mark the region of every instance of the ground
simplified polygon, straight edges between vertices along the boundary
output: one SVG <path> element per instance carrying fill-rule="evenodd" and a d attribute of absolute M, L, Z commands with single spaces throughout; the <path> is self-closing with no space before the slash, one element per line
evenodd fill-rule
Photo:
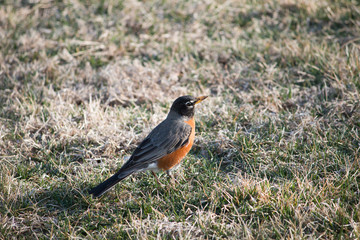
<path fill-rule="evenodd" d="M 0 3 L 0 239 L 64 239 L 75 238 L 98 239 L 130 238 L 135 239 L 270 239 L 360 239 L 360 102 L 360 3 L 354 0 L 229 0 L 225 1 L 117 0 L 14 1 L 6 0 Z M 173 100 L 185 94 L 210 96 L 196 108 L 196 140 L 193 148 L 175 174 L 178 182 L 174 184 L 168 181 L 166 174 L 158 174 L 161 186 L 150 173 L 141 173 L 129 177 L 99 199 L 92 198 L 86 191 L 114 173 L 131 154 L 136 146 L 166 115 Z"/>

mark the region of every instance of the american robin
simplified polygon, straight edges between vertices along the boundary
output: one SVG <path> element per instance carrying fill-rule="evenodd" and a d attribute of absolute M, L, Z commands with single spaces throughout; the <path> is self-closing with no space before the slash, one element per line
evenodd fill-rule
<path fill-rule="evenodd" d="M 157 127 L 153 129 L 150 133 L 140 144 L 135 150 L 127 162 L 111 177 L 89 191 L 94 197 L 99 197 L 120 181 L 133 173 L 150 170 L 156 178 L 154 171 L 164 170 L 169 176 L 171 171 L 187 154 L 193 145 L 195 133 L 195 123 L 194 116 L 196 104 L 204 100 L 207 96 L 196 97 L 190 96 L 183 96 L 178 98 L 174 101 L 168 114 L 165 120 L 160 123 Z"/>

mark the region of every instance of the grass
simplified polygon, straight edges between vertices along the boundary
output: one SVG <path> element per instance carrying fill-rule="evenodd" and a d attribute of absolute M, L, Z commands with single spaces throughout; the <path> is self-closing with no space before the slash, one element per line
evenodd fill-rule
<path fill-rule="evenodd" d="M 75 238 L 98 239 L 195 239 L 356 239 L 360 238 L 360 152 L 360 99 L 360 5 L 356 0 L 291 1 L 242 0 L 214 1 L 59 1 L 4 1 L 0 2 L 0 131 L 0 239 L 60 239 Z M 186 94 L 211 96 L 198 107 L 195 146 L 176 172 L 178 184 L 170 185 L 165 174 L 159 174 L 163 187 L 159 186 L 151 174 L 143 173 L 132 176 L 97 200 L 87 194 L 88 189 L 110 176 L 120 166 L 149 131 L 165 117 L 172 101 L 177 97 Z"/>

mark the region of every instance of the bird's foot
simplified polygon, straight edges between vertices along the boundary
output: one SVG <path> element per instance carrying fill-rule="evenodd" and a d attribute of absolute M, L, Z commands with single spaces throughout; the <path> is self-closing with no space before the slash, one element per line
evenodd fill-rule
<path fill-rule="evenodd" d="M 179 183 L 176 178 L 176 177 L 173 176 L 175 175 L 170 174 L 170 171 L 166 171 L 166 172 L 168 176 L 168 178 L 170 182 L 172 185 L 173 187 L 175 184 L 179 184 Z"/>
<path fill-rule="evenodd" d="M 160 182 L 156 174 L 152 171 L 151 172 L 155 178 L 157 183 L 160 187 L 164 187 Z"/>

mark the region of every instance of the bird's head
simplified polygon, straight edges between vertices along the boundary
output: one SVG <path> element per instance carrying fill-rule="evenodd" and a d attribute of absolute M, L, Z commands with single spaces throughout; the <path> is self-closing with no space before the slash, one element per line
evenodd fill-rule
<path fill-rule="evenodd" d="M 197 104 L 207 98 L 207 96 L 193 97 L 194 96 L 185 95 L 187 96 L 182 96 L 176 99 L 173 103 L 170 111 L 173 111 L 181 115 L 181 116 L 185 116 L 190 118 L 194 116 L 195 106 Z"/>

